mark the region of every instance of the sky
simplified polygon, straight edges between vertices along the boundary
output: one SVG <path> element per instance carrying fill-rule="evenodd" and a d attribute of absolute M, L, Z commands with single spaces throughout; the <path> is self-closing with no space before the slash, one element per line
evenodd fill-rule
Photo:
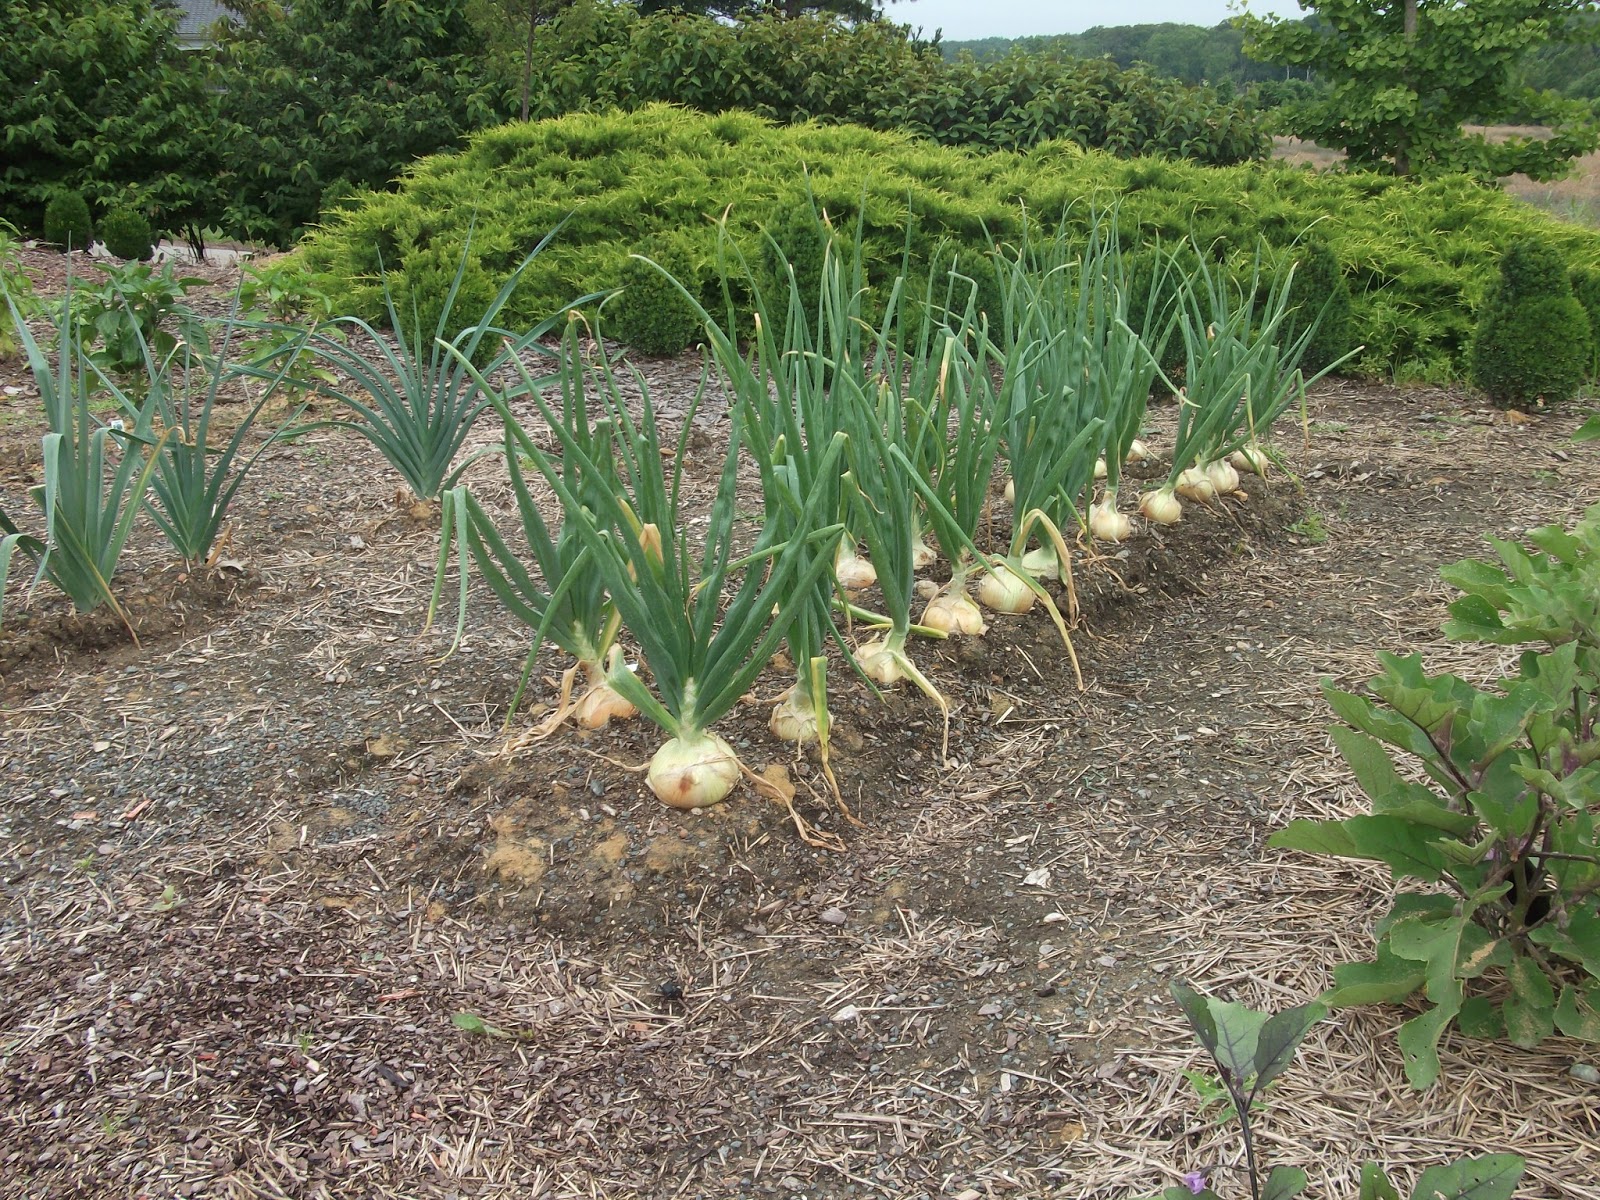
<path fill-rule="evenodd" d="M 1230 17 L 1229 0 L 898 0 L 885 6 L 887 16 L 898 22 L 922 27 L 927 37 L 942 26 L 945 40 L 957 41 L 985 38 L 1081 32 L 1091 27 L 1172 22 L 1212 26 Z M 1263 14 L 1275 11 L 1298 16 L 1298 6 L 1291 0 L 1252 0 L 1251 11 Z"/>

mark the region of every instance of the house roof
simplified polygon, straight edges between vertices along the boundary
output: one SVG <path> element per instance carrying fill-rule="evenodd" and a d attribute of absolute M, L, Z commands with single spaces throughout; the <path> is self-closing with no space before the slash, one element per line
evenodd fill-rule
<path fill-rule="evenodd" d="M 210 41 L 206 31 L 219 19 L 234 20 L 236 16 L 217 0 L 167 0 L 178 13 L 177 35 L 180 42 L 186 45 L 201 45 Z"/>

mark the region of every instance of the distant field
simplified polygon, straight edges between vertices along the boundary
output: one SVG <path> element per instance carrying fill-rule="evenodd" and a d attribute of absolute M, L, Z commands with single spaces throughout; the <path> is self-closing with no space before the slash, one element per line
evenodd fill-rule
<path fill-rule="evenodd" d="M 1520 175 L 1508 178 L 1502 185 L 1507 192 L 1562 219 L 1585 225 L 1600 226 L 1600 151 L 1575 160 L 1569 177 L 1558 181 L 1539 183 Z M 1308 164 L 1320 169 L 1342 161 L 1343 154 L 1297 138 L 1275 137 L 1274 142 L 1274 157 L 1291 163 Z M 1534 126 L 1497 126 L 1490 129 L 1490 137 L 1535 132 Z"/>

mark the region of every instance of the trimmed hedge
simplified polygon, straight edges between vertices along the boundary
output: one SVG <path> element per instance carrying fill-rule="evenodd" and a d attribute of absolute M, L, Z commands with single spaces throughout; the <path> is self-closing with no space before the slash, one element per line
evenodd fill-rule
<path fill-rule="evenodd" d="M 1562 223 L 1495 190 L 1459 177 L 1418 182 L 1358 173 L 1323 173 L 1268 162 L 1213 169 L 1179 161 L 1121 160 L 1057 141 L 1020 152 L 979 153 L 849 126 L 775 126 L 745 113 L 707 116 L 657 104 L 630 114 L 583 114 L 483 131 L 462 152 L 422 159 L 401 179 L 398 192 L 359 194 L 306 241 L 307 261 L 344 308 L 375 319 L 381 315 L 378 256 L 393 269 L 424 250 L 449 261 L 476 220 L 472 257 L 493 281 L 505 278 L 528 249 L 566 217 L 562 232 L 529 271 L 504 316 L 529 326 L 579 295 L 618 286 L 630 255 L 669 233 L 697 270 L 704 304 L 720 312 L 717 221 L 726 209 L 735 247 L 772 283 L 760 230 L 768 230 L 804 270 L 810 198 L 841 228 L 864 208 L 870 279 L 891 281 L 908 249 L 916 269 L 944 246 L 957 254 L 992 300 L 983 252 L 992 241 L 1015 240 L 1025 225 L 1048 230 L 1059 219 L 1086 223 L 1092 206 L 1121 205 L 1120 235 L 1131 245 L 1175 242 L 1191 234 L 1217 260 L 1245 264 L 1262 238 L 1274 254 L 1298 254 L 1297 241 L 1311 228 L 1337 259 L 1351 294 L 1355 335 L 1367 348 L 1350 370 L 1405 379 L 1450 380 L 1466 376 L 1476 315 L 1496 284 L 1501 248 L 1523 237 L 1547 241 L 1576 270 L 1600 270 L 1600 233 Z"/>

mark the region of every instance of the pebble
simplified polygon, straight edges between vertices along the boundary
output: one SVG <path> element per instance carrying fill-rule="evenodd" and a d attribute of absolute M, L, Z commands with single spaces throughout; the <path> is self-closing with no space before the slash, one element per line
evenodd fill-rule
<path fill-rule="evenodd" d="M 819 915 L 819 919 L 826 923 L 838 926 L 844 925 L 848 919 L 847 914 L 842 910 L 836 907 L 831 907 L 826 909 Z"/>
<path fill-rule="evenodd" d="M 1576 1063 L 1570 1069 L 1569 1074 L 1579 1081 L 1593 1085 L 1600 1084 L 1600 1068 L 1584 1063 Z"/>

